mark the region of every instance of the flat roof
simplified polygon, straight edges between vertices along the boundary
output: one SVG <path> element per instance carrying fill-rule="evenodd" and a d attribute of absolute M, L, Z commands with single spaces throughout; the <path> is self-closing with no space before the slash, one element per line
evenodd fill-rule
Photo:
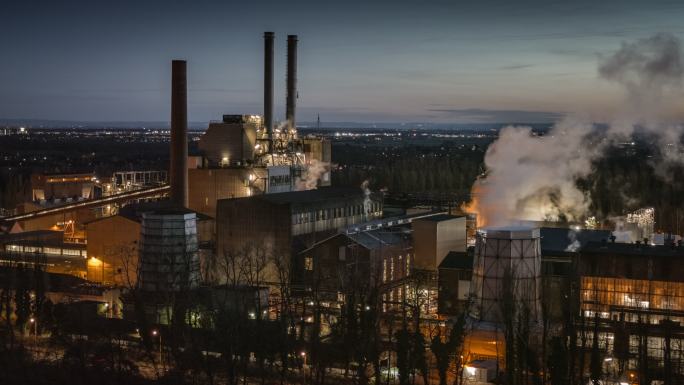
<path fill-rule="evenodd" d="M 580 254 L 615 254 L 627 256 L 643 256 L 666 257 L 671 257 L 684 258 L 684 247 L 679 246 L 661 245 L 650 245 L 626 243 L 600 242 L 588 242 L 581 250 Z"/>
<path fill-rule="evenodd" d="M 447 214 L 437 214 L 439 215 L 430 216 L 418 219 L 415 221 L 427 221 L 438 222 L 450 220 L 458 218 L 465 218 L 465 216 L 458 216 Z"/>
<path fill-rule="evenodd" d="M 532 239 L 540 237 L 540 229 L 529 226 L 507 226 L 505 227 L 488 227 L 478 230 L 479 233 L 486 238 L 491 239 L 509 239 L 513 240 L 524 239 Z"/>
<path fill-rule="evenodd" d="M 611 235 L 610 230 L 599 230 L 583 229 L 575 230 L 571 228 L 564 228 L 544 227 L 540 229 L 541 239 L 540 241 L 542 254 L 546 253 L 550 253 L 559 255 L 571 253 L 575 253 L 590 242 L 601 242 L 604 240 L 608 240 Z"/>
<path fill-rule="evenodd" d="M 351 234 L 344 234 L 350 239 L 364 247 L 370 250 L 379 249 L 386 247 L 397 245 L 401 245 L 405 241 L 405 237 L 402 237 L 401 233 L 390 232 L 377 230 L 368 231 Z"/>
<path fill-rule="evenodd" d="M 19 246 L 44 247 L 66 249 L 71 249 L 86 250 L 88 246 L 84 243 L 69 243 L 62 240 L 47 238 L 49 239 L 21 239 L 14 241 L 10 241 L 5 244 L 12 247 L 14 245 Z"/>
<path fill-rule="evenodd" d="M 309 190 L 278 193 L 262 194 L 249 197 L 223 199 L 219 201 L 228 200 L 238 201 L 245 200 L 260 200 L 275 204 L 307 203 L 349 198 L 361 198 L 365 195 L 361 188 L 347 187 L 323 187 L 315 189 Z"/>
<path fill-rule="evenodd" d="M 187 208 L 175 208 L 169 207 L 170 203 L 169 201 L 157 201 L 155 202 L 149 202 L 131 203 L 121 208 L 117 214 L 110 216 L 98 218 L 84 223 L 87 225 L 96 222 L 116 217 L 122 217 L 138 223 L 142 222 L 142 215 L 147 213 L 152 214 L 179 214 L 195 213 L 198 221 L 213 219 L 213 218 L 205 214 L 197 212 Z"/>

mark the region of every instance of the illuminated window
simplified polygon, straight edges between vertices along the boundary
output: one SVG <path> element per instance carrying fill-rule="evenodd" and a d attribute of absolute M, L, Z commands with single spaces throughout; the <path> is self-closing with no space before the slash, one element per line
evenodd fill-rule
<path fill-rule="evenodd" d="M 394 276 L 394 259 L 390 257 L 390 278 L 392 281 L 395 277 Z"/>
<path fill-rule="evenodd" d="M 314 266 L 313 259 L 312 257 L 308 256 L 304 258 L 304 266 L 305 270 L 309 271 L 313 271 Z"/>
<path fill-rule="evenodd" d="M 386 282 L 387 280 L 387 259 L 383 260 L 383 282 Z"/>

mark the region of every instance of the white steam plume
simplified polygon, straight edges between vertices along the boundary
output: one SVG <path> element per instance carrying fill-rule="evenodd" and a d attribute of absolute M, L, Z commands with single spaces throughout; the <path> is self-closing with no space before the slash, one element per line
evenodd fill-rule
<path fill-rule="evenodd" d="M 315 189 L 318 185 L 318 181 L 322 178 L 325 173 L 329 171 L 330 165 L 331 164 L 314 159 L 308 164 L 307 168 L 302 177 L 298 178 L 295 183 L 295 187 L 298 191 Z"/>
<path fill-rule="evenodd" d="M 368 180 L 364 180 L 361 185 L 361 189 L 363 190 L 364 194 L 363 208 L 364 210 L 364 216 L 368 217 L 370 215 L 371 211 L 371 206 L 372 202 L 370 197 L 371 195 L 371 191 L 369 187 L 369 182 Z"/>
<path fill-rule="evenodd" d="M 570 115 L 554 125 L 548 134 L 542 137 L 535 136 L 530 127 L 506 127 L 502 129 L 497 140 L 489 146 L 485 156 L 485 163 L 488 171 L 486 178 L 478 180 L 473 187 L 473 199 L 466 209 L 478 213 L 478 225 L 508 225 L 520 220 L 582 220 L 588 213 L 590 198 L 576 186 L 577 180 L 589 176 L 594 162 L 604 156 L 607 145 L 630 138 L 637 125 L 655 137 L 666 162 L 681 162 L 678 148 L 683 130 L 681 126 L 668 122 L 665 100 L 681 102 L 680 94 L 683 74 L 681 42 L 670 34 L 659 34 L 652 37 L 623 45 L 615 54 L 600 59 L 599 74 L 604 79 L 622 85 L 626 91 L 626 99 L 616 115 L 609 120 L 607 128 L 598 135 L 593 122 L 579 114 Z"/>

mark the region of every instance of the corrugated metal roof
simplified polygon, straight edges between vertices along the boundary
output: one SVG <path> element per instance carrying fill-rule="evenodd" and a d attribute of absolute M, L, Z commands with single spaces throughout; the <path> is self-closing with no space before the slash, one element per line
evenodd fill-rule
<path fill-rule="evenodd" d="M 401 245 L 404 239 L 401 234 L 392 232 L 375 230 L 369 231 L 345 235 L 355 242 L 370 250 L 373 250 L 396 245 Z"/>

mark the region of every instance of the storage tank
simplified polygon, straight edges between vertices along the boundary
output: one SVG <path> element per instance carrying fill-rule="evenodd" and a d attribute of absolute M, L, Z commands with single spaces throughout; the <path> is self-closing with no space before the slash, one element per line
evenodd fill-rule
<path fill-rule="evenodd" d="M 481 229 L 477 232 L 471 289 L 471 296 L 474 300 L 472 310 L 473 316 L 482 321 L 500 323 L 503 318 L 504 301 L 507 293 L 513 293 L 516 309 L 528 308 L 530 312 L 530 321 L 540 320 L 541 273 L 540 229 L 522 226 L 512 226 L 510 227 L 495 227 Z"/>
<path fill-rule="evenodd" d="M 163 209 L 143 214 L 139 249 L 140 257 L 140 267 L 138 271 L 138 286 L 145 291 L 158 292 L 171 292 L 182 291 L 198 287 L 200 282 L 200 268 L 198 248 L 197 223 L 196 213 L 186 209 Z"/>

